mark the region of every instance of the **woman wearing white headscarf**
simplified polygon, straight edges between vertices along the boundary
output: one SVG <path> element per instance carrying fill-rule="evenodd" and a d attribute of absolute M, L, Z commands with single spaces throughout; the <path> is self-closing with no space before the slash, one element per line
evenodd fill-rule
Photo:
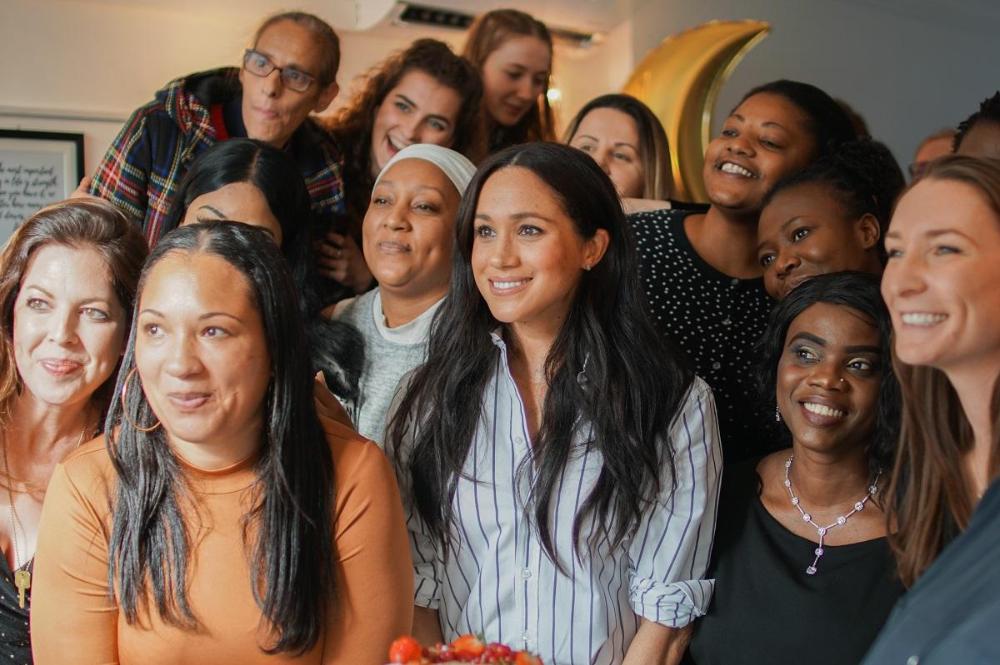
<path fill-rule="evenodd" d="M 379 286 L 367 293 L 338 305 L 333 316 L 356 326 L 365 338 L 365 366 L 361 377 L 357 399 L 345 405 L 359 433 L 381 444 L 386 424 L 385 418 L 400 378 L 424 361 L 431 322 L 448 289 L 451 272 L 453 245 L 453 227 L 461 198 L 476 168 L 460 153 L 437 145 L 417 144 L 407 147 L 395 155 L 384 167 L 376 180 L 362 229 L 364 257 Z"/>

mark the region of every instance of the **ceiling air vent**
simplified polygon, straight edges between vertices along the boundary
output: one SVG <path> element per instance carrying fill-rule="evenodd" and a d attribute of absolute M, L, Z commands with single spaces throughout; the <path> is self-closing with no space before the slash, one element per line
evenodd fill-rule
<path fill-rule="evenodd" d="M 413 4 L 405 4 L 403 9 L 397 18 L 397 22 L 414 25 L 422 25 L 463 30 L 469 27 L 474 19 L 474 15 L 449 10 Z"/>
<path fill-rule="evenodd" d="M 394 23 L 417 26 L 424 26 L 462 30 L 467 29 L 475 19 L 475 15 L 447 9 L 407 3 L 400 3 L 402 8 L 395 17 Z M 554 40 L 576 48 L 586 48 L 599 41 L 599 37 L 594 34 L 556 27 L 549 25 L 549 30 Z"/>

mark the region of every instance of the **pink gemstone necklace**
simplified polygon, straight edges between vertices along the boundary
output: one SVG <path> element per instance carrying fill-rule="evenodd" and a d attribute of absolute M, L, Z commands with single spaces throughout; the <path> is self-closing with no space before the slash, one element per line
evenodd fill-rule
<path fill-rule="evenodd" d="M 821 526 L 813 520 L 811 514 L 803 509 L 799 498 L 794 492 L 790 478 L 790 471 L 795 456 L 791 454 L 784 464 L 785 470 L 784 484 L 789 495 L 792 505 L 798 509 L 803 521 L 809 523 L 817 530 L 819 542 L 814 551 L 815 558 L 805 571 L 808 575 L 815 575 L 817 571 L 817 563 L 824 553 L 824 539 L 829 530 L 845 524 L 850 517 L 864 509 L 865 505 L 878 491 L 878 482 L 882 473 L 882 469 L 878 470 L 873 481 L 868 488 L 868 492 L 865 497 L 855 503 L 851 511 L 841 516 L 826 526 Z"/>

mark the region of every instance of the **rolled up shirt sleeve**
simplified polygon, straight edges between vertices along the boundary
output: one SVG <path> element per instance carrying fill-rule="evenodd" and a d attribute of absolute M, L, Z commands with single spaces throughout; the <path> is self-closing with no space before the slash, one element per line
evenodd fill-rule
<path fill-rule="evenodd" d="M 632 608 L 641 617 L 668 627 L 683 627 L 707 612 L 715 580 L 703 579 L 709 563 L 714 535 L 722 470 L 722 455 L 715 404 L 711 391 L 703 381 L 696 378 L 670 430 L 670 447 L 674 463 L 663 463 L 660 493 L 639 525 L 629 548 L 630 566 L 629 597 Z"/>

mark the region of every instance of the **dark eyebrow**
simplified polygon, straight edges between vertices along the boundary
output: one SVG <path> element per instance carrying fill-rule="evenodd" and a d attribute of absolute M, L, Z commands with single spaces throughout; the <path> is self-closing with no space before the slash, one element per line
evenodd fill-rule
<path fill-rule="evenodd" d="M 199 320 L 204 320 L 209 318 L 218 317 L 220 316 L 232 319 L 238 322 L 242 323 L 242 319 L 234 315 L 228 313 L 222 312 L 208 312 L 198 317 Z"/>
<path fill-rule="evenodd" d="M 551 224 L 554 221 L 549 218 L 534 212 L 526 211 L 524 212 L 518 212 L 505 216 L 515 221 L 521 221 L 525 219 L 537 219 Z M 480 219 L 488 221 L 493 221 L 489 215 L 485 213 L 476 213 L 475 219 Z"/>
<path fill-rule="evenodd" d="M 795 222 L 802 219 L 802 215 L 797 215 L 784 222 L 779 228 L 779 235 L 789 226 Z M 757 244 L 757 252 L 768 242 L 766 241 Z"/>
<path fill-rule="evenodd" d="M 430 185 L 424 184 L 420 184 L 415 187 L 415 191 L 430 190 L 436 192 L 444 197 L 444 192 L 440 188 Z M 386 185 L 395 186 L 396 182 L 390 179 L 384 178 L 379 181 L 379 186 Z"/>
<path fill-rule="evenodd" d="M 218 209 L 210 205 L 205 205 L 199 206 L 198 211 L 207 210 L 213 213 L 222 219 L 226 219 L 226 215 Z"/>
<path fill-rule="evenodd" d="M 787 132 L 788 130 L 786 127 L 779 123 L 772 121 L 767 121 L 760 124 L 764 127 L 777 128 Z M 730 114 L 729 118 L 735 118 L 742 122 L 746 121 L 745 117 L 738 113 L 735 112 Z"/>
<path fill-rule="evenodd" d="M 404 101 L 411 106 L 419 108 L 419 106 L 412 100 L 405 95 L 401 93 L 396 93 L 396 97 Z"/>
<path fill-rule="evenodd" d="M 815 335 L 807 332 L 799 332 L 791 341 L 795 341 L 799 339 L 803 339 L 825 347 L 827 343 L 826 340 Z"/>
<path fill-rule="evenodd" d="M 242 321 L 239 317 L 223 312 L 208 312 L 198 317 L 199 320 L 202 320 L 218 316 L 226 317 L 237 321 L 238 322 L 242 323 Z M 145 314 L 149 314 L 163 318 L 166 318 L 162 312 L 151 308 L 145 308 L 140 311 L 140 315 Z"/>

